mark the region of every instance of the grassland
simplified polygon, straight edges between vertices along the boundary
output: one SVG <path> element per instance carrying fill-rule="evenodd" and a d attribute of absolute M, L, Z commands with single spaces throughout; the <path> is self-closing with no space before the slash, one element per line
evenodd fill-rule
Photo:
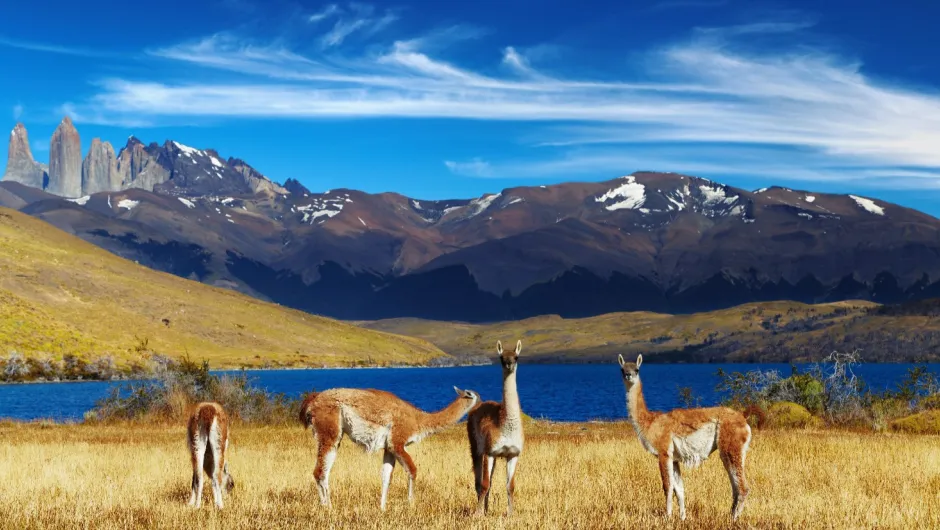
<path fill-rule="evenodd" d="M 666 523 L 656 460 L 642 450 L 630 426 L 620 423 L 556 424 L 536 422 L 527 427 L 527 445 L 517 471 L 516 514 L 505 519 L 504 468 L 498 464 L 489 515 L 480 521 L 469 516 L 475 502 L 465 433 L 461 425 L 426 440 L 411 450 L 419 469 L 414 507 L 407 505 L 405 475 L 396 467 L 387 513 L 378 511 L 381 456 L 365 454 L 346 440 L 331 475 L 333 510 L 321 509 L 313 484 L 314 446 L 311 435 L 298 427 L 237 427 L 233 429 L 229 463 L 237 484 L 221 514 L 206 505 L 198 513 L 187 507 L 190 471 L 182 427 L 0 424 L 0 527 L 7 528 L 333 528 L 726 528 L 935 528 L 940 526 L 940 449 L 934 436 L 879 435 L 824 431 L 757 431 L 747 463 L 753 490 L 738 525 L 729 524 L 730 490 L 726 474 L 716 456 L 685 475 L 689 520 Z"/>
<path fill-rule="evenodd" d="M 329 366 L 407 364 L 421 364 L 445 354 L 427 341 L 363 329 L 356 326 L 266 303 L 241 294 L 158 272 L 117 257 L 41 221 L 9 209 L 0 208 L 0 356 L 15 351 L 25 356 L 59 359 L 68 354 L 87 359 L 111 355 L 119 364 L 140 360 L 140 344 L 146 340 L 148 350 L 175 357 L 189 352 L 194 359 L 208 359 L 214 368 L 274 366 Z"/>
<path fill-rule="evenodd" d="M 909 311 L 884 311 L 876 304 L 864 301 L 839 302 L 813 305 L 786 301 L 747 304 L 727 309 L 695 314 L 675 315 L 646 312 L 614 313 L 589 318 L 567 319 L 556 316 L 544 316 L 515 321 L 481 325 L 413 319 L 394 319 L 362 323 L 365 327 L 426 339 L 452 355 L 490 353 L 497 340 L 524 340 L 526 355 L 536 362 L 559 361 L 571 362 L 610 361 L 619 353 L 629 356 L 642 353 L 652 360 L 707 362 L 713 361 L 756 362 L 816 361 L 835 351 L 861 350 L 864 361 L 940 361 L 940 316 L 933 305 L 918 306 Z"/>

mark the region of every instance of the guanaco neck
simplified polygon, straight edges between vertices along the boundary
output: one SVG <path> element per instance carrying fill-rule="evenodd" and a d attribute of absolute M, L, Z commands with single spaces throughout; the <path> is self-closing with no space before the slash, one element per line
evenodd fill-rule
<path fill-rule="evenodd" d="M 469 410 L 475 404 L 475 400 L 471 400 L 461 397 L 459 397 L 445 408 L 433 413 L 425 413 L 420 423 L 422 432 L 433 432 L 447 427 L 458 422 Z"/>
<path fill-rule="evenodd" d="M 521 425 L 521 410 L 516 381 L 516 370 L 513 370 L 511 373 L 504 375 L 503 390 L 502 414 L 503 424 L 516 425 Z"/>
<path fill-rule="evenodd" d="M 638 380 L 635 384 L 630 387 L 626 395 L 627 408 L 630 421 L 639 435 L 643 435 L 650 427 L 657 414 L 648 410 L 642 390 L 642 383 Z"/>

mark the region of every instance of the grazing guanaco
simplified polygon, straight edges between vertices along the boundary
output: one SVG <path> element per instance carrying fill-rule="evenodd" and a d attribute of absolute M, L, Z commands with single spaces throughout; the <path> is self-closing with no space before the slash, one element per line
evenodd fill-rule
<path fill-rule="evenodd" d="M 318 445 L 317 461 L 314 473 L 322 505 L 330 506 L 329 476 L 342 438 L 345 434 L 369 453 L 384 449 L 380 509 L 385 510 L 390 481 L 396 461 L 406 468 L 408 475 L 408 499 L 414 501 L 413 486 L 418 468 L 405 448 L 436 432 L 456 423 L 480 401 L 479 394 L 471 390 L 463 390 L 453 387 L 459 397 L 445 408 L 435 413 L 425 412 L 391 393 L 379 390 L 338 388 L 308 395 L 301 405 L 300 420 L 306 428 L 312 426 Z"/>
<path fill-rule="evenodd" d="M 193 472 L 189 505 L 198 508 L 202 506 L 203 470 L 211 479 L 215 507 L 223 509 L 223 488 L 230 492 L 234 486 L 234 481 L 229 473 L 226 455 L 228 447 L 229 424 L 227 416 L 221 405 L 214 402 L 204 402 L 197 404 L 188 421 L 188 441 Z"/>
<path fill-rule="evenodd" d="M 515 472 L 519 456 L 523 450 L 524 438 L 522 415 L 516 381 L 517 363 L 522 347 L 521 339 L 516 346 L 515 351 L 504 351 L 501 342 L 497 341 L 497 349 L 502 367 L 503 383 L 503 402 L 485 401 L 468 413 L 467 429 L 471 452 L 477 497 L 476 516 L 482 516 L 488 509 L 488 498 L 496 458 L 506 458 L 507 480 L 507 515 L 512 514 Z"/>
<path fill-rule="evenodd" d="M 652 412 L 648 410 L 643 395 L 639 372 L 643 357 L 639 355 L 635 363 L 627 363 L 621 354 L 618 358 L 626 391 L 626 401 L 629 418 L 643 447 L 659 459 L 659 466 L 666 503 L 666 516 L 672 517 L 672 497 L 674 493 L 678 503 L 681 520 L 686 518 L 684 487 L 680 469 L 680 463 L 693 468 L 698 466 L 717 450 L 729 476 L 733 494 L 732 519 L 738 519 L 749 491 L 746 479 L 744 465 L 751 438 L 751 429 L 743 415 L 732 409 L 723 407 L 688 409 L 677 409 L 667 413 Z"/>

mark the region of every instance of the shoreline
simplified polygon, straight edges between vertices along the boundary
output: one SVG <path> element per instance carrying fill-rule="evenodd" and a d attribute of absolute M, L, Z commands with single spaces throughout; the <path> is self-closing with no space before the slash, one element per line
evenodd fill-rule
<path fill-rule="evenodd" d="M 311 366 L 303 367 L 243 368 L 228 368 L 210 369 L 209 372 L 215 374 L 223 373 L 228 374 L 242 372 L 296 371 L 311 370 L 365 370 L 388 369 L 426 369 L 461 368 L 481 366 L 492 366 L 496 363 L 484 364 L 459 364 L 435 366 L 419 365 L 387 366 L 353 366 L 315 367 Z M 11 385 L 53 384 L 70 383 L 127 383 L 153 381 L 156 377 L 134 377 L 111 379 L 70 379 L 48 380 L 12 381 L 0 381 L 0 386 Z"/>
<path fill-rule="evenodd" d="M 472 363 L 435 366 L 421 365 L 386 366 L 331 366 L 322 367 L 304 366 L 257 368 L 227 368 L 211 369 L 210 373 L 217 374 L 221 373 L 228 374 L 243 372 L 300 371 L 307 370 L 371 370 L 394 369 L 441 369 L 495 366 L 495 361 L 488 364 Z M 116 384 L 154 381 L 154 377 L 135 377 L 104 380 L 100 379 L 78 379 L 15 381 L 0 381 L 0 386 L 73 383 L 109 383 Z M 656 362 L 651 360 L 643 363 L 649 365 L 661 365 L 665 366 L 674 365 L 701 365 L 706 366 L 723 365 L 748 366 L 773 365 L 790 366 L 790 362 L 703 362 L 699 363 L 681 362 Z M 548 362 L 530 361 L 526 364 L 546 366 L 554 365 L 559 366 L 578 366 L 610 364 L 606 362 L 560 362 L 556 359 L 552 359 Z M 897 361 L 890 362 L 864 362 L 859 364 L 872 365 L 881 365 L 940 366 L 940 362 L 930 363 L 921 363 Z M 797 366 L 808 366 L 818 364 L 823 361 L 792 363 Z"/>

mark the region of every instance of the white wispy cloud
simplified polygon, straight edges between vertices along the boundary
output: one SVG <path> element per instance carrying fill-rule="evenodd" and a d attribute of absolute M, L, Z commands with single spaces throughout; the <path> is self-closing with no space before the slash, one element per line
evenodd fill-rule
<path fill-rule="evenodd" d="M 336 21 L 330 30 L 320 37 L 320 43 L 323 48 L 332 48 L 340 45 L 350 36 L 358 32 L 367 37 L 376 34 L 398 19 L 394 12 L 387 10 L 377 15 L 374 8 L 371 4 L 350 3 L 345 10 L 334 4 L 329 5 L 322 11 L 310 16 L 309 20 L 314 23 L 328 18 L 337 17 Z"/>
<path fill-rule="evenodd" d="M 80 111 L 74 103 L 65 103 L 57 108 L 54 114 L 57 116 L 67 116 L 74 122 L 78 124 L 90 124 L 120 127 L 150 127 L 154 124 L 151 120 L 142 117 L 138 114 L 126 112 L 107 112 L 93 106 L 85 105 Z"/>
<path fill-rule="evenodd" d="M 513 46 L 492 58 L 511 70 L 511 75 L 499 76 L 444 60 L 436 55 L 448 32 L 387 43 L 356 55 L 332 53 L 329 49 L 311 57 L 282 44 L 258 43 L 223 34 L 150 52 L 154 55 L 176 61 L 237 72 L 246 76 L 236 82 L 206 82 L 199 78 L 177 83 L 124 79 L 105 79 L 96 95 L 75 108 L 80 114 L 154 119 L 205 117 L 262 117 L 312 119 L 326 117 L 395 117 L 544 122 L 533 142 L 546 147 L 540 153 L 545 164 L 529 163 L 538 171 L 565 171 L 626 162 L 594 148 L 659 144 L 692 145 L 713 151 L 726 143 L 745 155 L 768 146 L 796 154 L 777 171 L 781 178 L 847 178 L 850 172 L 860 178 L 883 182 L 935 178 L 940 162 L 940 93 L 866 76 L 859 61 L 804 47 L 793 47 L 794 51 L 754 52 L 746 44 L 750 35 L 797 35 L 813 24 L 804 20 L 786 20 L 696 31 L 688 41 L 648 52 L 642 65 L 654 65 L 640 77 L 602 80 L 542 74 Z M 517 165 L 495 166 L 481 160 L 446 163 L 450 171 L 481 176 L 503 175 L 508 169 L 521 174 L 532 173 Z M 770 164 L 758 157 L 743 157 L 737 162 L 708 161 L 707 167 L 727 167 L 729 172 L 757 174 Z M 373 28 L 383 16 L 370 7 L 346 7 L 337 22 L 367 20 Z M 367 31 L 363 24 L 334 37 L 335 26 L 320 36 L 336 48 L 353 31 Z M 590 155 L 577 150 L 581 147 L 591 148 Z M 685 170 L 665 164 L 661 169 Z"/>
<path fill-rule="evenodd" d="M 90 49 L 77 46 L 68 46 L 55 44 L 34 42 L 30 41 L 0 37 L 0 46 L 38 52 L 87 57 L 98 58 L 117 57 L 116 53 L 110 51 Z"/>
<path fill-rule="evenodd" d="M 516 50 L 513 46 L 508 46 L 504 50 L 502 63 L 516 73 L 522 76 L 534 79 L 547 79 L 546 77 L 532 68 L 527 58 Z"/>
<path fill-rule="evenodd" d="M 15 120 L 19 120 L 23 114 L 24 110 L 24 108 L 22 104 L 15 104 L 12 109 L 13 119 Z"/>
<path fill-rule="evenodd" d="M 455 174 L 485 178 L 518 179 L 555 177 L 572 178 L 604 178 L 640 170 L 647 171 L 677 172 L 723 180 L 738 178 L 771 184 L 787 181 L 810 188 L 821 183 L 839 183 L 883 189 L 940 189 L 940 168 L 909 169 L 892 167 L 868 167 L 862 164 L 851 166 L 831 166 L 826 158 L 809 153 L 793 153 L 783 157 L 771 148 L 753 148 L 737 146 L 720 149 L 704 146 L 684 146 L 680 148 L 648 148 L 626 149 L 622 147 L 589 149 L 576 148 L 565 152 L 497 163 L 485 162 L 485 171 L 473 171 L 473 162 L 481 159 L 475 158 L 461 166 L 451 167 L 451 163 L 444 163 Z"/>
<path fill-rule="evenodd" d="M 329 4 L 322 10 L 314 14 L 309 16 L 308 21 L 314 23 L 319 22 L 330 17 L 339 13 L 339 7 L 335 4 Z"/>
<path fill-rule="evenodd" d="M 493 176 L 491 165 L 487 162 L 479 158 L 474 159 L 466 162 L 449 161 L 445 161 L 444 164 L 452 173 L 460 175 L 476 177 L 488 177 Z"/>
<path fill-rule="evenodd" d="M 195 41 L 181 43 L 173 46 L 148 50 L 148 55 L 216 68 L 257 75 L 286 79 L 302 79 L 305 72 L 319 64 L 280 45 L 268 43 L 260 44 L 241 39 L 229 33 L 220 32 Z"/>
<path fill-rule="evenodd" d="M 331 47 L 341 44 L 347 37 L 367 24 L 367 19 L 359 19 L 345 20 L 346 19 L 337 21 L 329 32 L 321 38 L 321 42 L 324 47 Z"/>

